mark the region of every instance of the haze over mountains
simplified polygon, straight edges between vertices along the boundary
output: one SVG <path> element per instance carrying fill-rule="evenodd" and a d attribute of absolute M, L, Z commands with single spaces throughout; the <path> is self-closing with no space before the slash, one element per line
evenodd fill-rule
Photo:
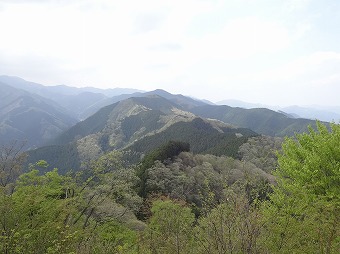
<path fill-rule="evenodd" d="M 7 142 L 13 140 L 27 140 L 27 147 L 34 147 L 40 145 L 54 137 L 73 125 L 77 122 L 77 119 L 68 111 L 53 101 L 48 99 L 2 83 L 0 83 L 0 134 L 1 140 Z"/>
<path fill-rule="evenodd" d="M 226 105 L 234 107 L 239 107 L 248 109 L 255 108 L 266 108 L 271 109 L 275 111 L 281 111 L 286 113 L 295 118 L 305 118 L 315 120 L 315 119 L 323 121 L 334 122 L 340 122 L 340 107 L 336 107 L 315 105 L 311 105 L 301 106 L 295 105 L 283 107 L 278 106 L 274 105 L 267 105 L 258 103 L 254 103 L 246 102 L 239 100 L 229 99 L 221 101 L 215 103 L 218 105 Z"/>
<path fill-rule="evenodd" d="M 111 97 L 123 94 L 129 94 L 142 91 L 135 89 L 120 88 L 106 89 L 101 89 L 92 87 L 78 88 L 64 85 L 52 86 L 46 86 L 32 82 L 27 81 L 18 77 L 8 76 L 0 76 L 0 82 L 9 85 L 18 89 L 21 89 L 33 94 L 36 94 L 50 100 L 50 101 L 58 104 L 68 110 L 69 110 L 73 117 L 81 120 L 96 112 L 98 109 L 111 103 L 110 99 Z"/>
<path fill-rule="evenodd" d="M 282 137 L 307 130 L 308 125 L 316 126 L 314 120 L 299 118 L 295 115 L 275 111 L 265 108 L 254 108 L 250 109 L 220 105 L 214 105 L 209 102 L 188 97 L 179 94 L 175 95 L 160 89 L 148 92 L 144 92 L 133 89 L 113 89 L 79 88 L 64 86 L 54 86 L 50 87 L 26 81 L 16 77 L 0 76 L 0 140 L 7 142 L 11 140 L 27 140 L 26 149 L 39 148 L 30 152 L 29 162 L 33 162 L 43 159 L 62 170 L 69 168 L 79 169 L 84 162 L 97 157 L 106 152 L 114 149 L 129 150 L 132 154 L 131 158 L 136 161 L 146 153 L 171 140 L 176 140 L 190 143 L 192 152 L 199 153 L 209 153 L 217 155 L 237 156 L 238 149 L 247 139 L 261 134 L 265 135 Z M 298 109 L 288 108 L 287 113 Z"/>

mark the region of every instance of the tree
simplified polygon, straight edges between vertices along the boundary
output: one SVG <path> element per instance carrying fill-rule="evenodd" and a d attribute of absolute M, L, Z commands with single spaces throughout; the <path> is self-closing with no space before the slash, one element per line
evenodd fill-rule
<path fill-rule="evenodd" d="M 43 175 L 39 175 L 39 171 L 32 166 L 30 172 L 21 175 L 17 181 L 16 187 L 14 192 L 6 197 L 6 202 L 0 204 L 1 225 L 0 234 L 1 235 L 0 248 L 4 253 L 55 253 L 51 250 L 57 250 L 66 253 L 76 248 L 74 240 L 76 233 L 76 228 L 69 227 L 68 215 L 74 210 L 70 207 L 72 200 L 65 198 L 66 180 L 67 178 L 59 175 L 56 169 Z M 42 160 L 37 164 L 41 166 L 47 165 Z"/>
<path fill-rule="evenodd" d="M 26 143 L 24 142 L 13 141 L 11 143 L 0 146 L 0 187 L 6 190 L 6 192 L 11 193 L 14 188 L 14 183 L 15 181 L 21 173 L 23 165 L 25 161 L 27 155 L 22 151 Z"/>
<path fill-rule="evenodd" d="M 192 213 L 190 208 L 184 206 L 183 204 L 177 203 L 171 200 L 158 200 L 153 203 L 153 205 L 151 209 L 152 215 L 143 240 L 143 253 L 177 253 L 177 254 L 189 252 L 189 245 L 194 218 L 194 214 Z"/>
<path fill-rule="evenodd" d="M 281 150 L 283 138 L 277 137 L 273 137 L 261 135 L 256 137 L 249 138 L 247 142 L 241 145 L 238 152 L 243 161 L 250 162 L 263 170 L 268 173 L 271 173 L 277 166 L 277 150 Z"/>
<path fill-rule="evenodd" d="M 0 253 L 15 253 L 134 253 L 134 247 L 137 237 L 137 230 L 145 226 L 138 222 L 132 210 L 139 210 L 140 199 L 136 194 L 131 186 L 137 178 L 133 169 L 127 169 L 119 168 L 120 163 L 119 159 L 111 154 L 112 158 L 103 158 L 99 161 L 94 175 L 84 182 L 76 175 L 60 175 L 56 169 L 42 175 L 38 168 L 47 168 L 48 164 L 44 161 L 40 161 L 30 166 L 30 172 L 21 175 L 17 181 L 14 192 L 10 195 L 0 195 Z M 112 163 L 102 163 L 110 159 Z"/>
<path fill-rule="evenodd" d="M 263 211 L 266 219 L 266 231 L 268 249 L 272 252 L 277 252 L 286 253 L 293 251 L 297 252 L 312 253 L 316 251 L 320 253 L 338 253 L 340 248 L 340 225 L 339 227 L 340 216 L 340 125 L 335 124 L 331 124 L 329 129 L 321 123 L 317 122 L 317 130 L 309 129 L 309 133 L 298 134 L 293 138 L 287 138 L 283 145 L 283 151 L 278 157 L 278 167 L 276 173 L 278 185 L 274 188 L 274 192 L 270 197 L 270 202 L 265 202 Z"/>
<path fill-rule="evenodd" d="M 137 174 L 140 179 L 139 194 L 143 198 L 147 197 L 148 194 L 146 190 L 146 183 L 148 178 L 147 169 L 151 168 L 154 164 L 156 160 L 157 161 L 163 162 L 168 159 L 172 159 L 176 156 L 180 154 L 182 152 L 188 152 L 190 149 L 190 144 L 178 141 L 169 141 L 164 145 L 154 150 L 145 156 L 142 161 L 137 171 Z"/>
<path fill-rule="evenodd" d="M 249 204 L 247 198 L 244 196 L 235 194 L 231 191 L 229 191 L 227 200 L 210 211 L 206 216 L 199 219 L 194 231 L 194 237 L 195 241 L 193 247 L 195 253 L 219 254 L 230 253 L 259 253 L 258 241 L 260 234 L 260 215 L 257 208 Z"/>

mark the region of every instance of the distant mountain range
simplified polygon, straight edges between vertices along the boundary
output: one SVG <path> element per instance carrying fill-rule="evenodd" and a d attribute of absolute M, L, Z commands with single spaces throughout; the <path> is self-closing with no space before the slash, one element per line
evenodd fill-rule
<path fill-rule="evenodd" d="M 299 106 L 295 105 L 286 107 L 282 107 L 257 103 L 252 103 L 236 100 L 228 99 L 230 100 L 226 100 L 220 101 L 215 104 L 220 105 L 227 105 L 233 107 L 238 107 L 247 109 L 258 108 L 266 108 L 283 113 L 287 114 L 291 117 L 298 118 L 304 118 L 313 120 L 317 120 L 330 122 L 336 122 L 336 123 L 340 122 L 340 107 L 326 107 L 317 105 L 305 106 Z"/>
<path fill-rule="evenodd" d="M 340 113 L 336 113 L 332 111 L 324 109 L 309 107 L 294 106 L 290 106 L 288 107 L 282 108 L 281 110 L 290 114 L 294 114 L 300 117 L 305 118 L 311 119 L 315 120 L 316 119 L 324 121 L 340 123 Z"/>
<path fill-rule="evenodd" d="M 27 81 L 18 77 L 6 76 L 0 76 L 0 82 L 6 84 L 15 88 L 24 90 L 30 93 L 35 94 L 50 100 L 69 111 L 73 117 L 79 120 L 82 120 L 94 113 L 102 107 L 111 104 L 110 98 L 116 96 L 124 94 L 130 94 L 138 92 L 142 92 L 141 90 L 124 88 L 100 89 L 91 87 L 79 88 L 62 85 L 54 86 L 46 86 L 36 83 Z"/>
<path fill-rule="evenodd" d="M 129 151 L 129 159 L 136 162 L 146 153 L 171 140 L 180 141 L 189 143 L 193 152 L 198 153 L 208 153 L 232 156 L 236 156 L 239 146 L 246 142 L 249 137 L 258 136 L 256 132 L 243 128 L 237 128 L 217 120 L 200 118 L 184 109 L 191 108 L 202 103 L 181 95 L 172 95 L 160 90 L 148 93 L 143 97 L 132 97 L 107 106 L 85 120 L 78 123 L 57 137 L 50 146 L 30 151 L 29 163 L 42 158 L 61 170 L 66 170 L 71 167 L 77 170 L 86 162 L 101 155 L 105 152 L 115 149 Z M 156 93 L 169 97 L 169 99 L 160 96 Z M 65 161 L 73 163 L 65 166 Z"/>
<path fill-rule="evenodd" d="M 0 83 L 0 140 L 3 144 L 13 140 L 19 140 L 27 142 L 26 148 L 33 148 L 43 144 L 52 138 L 74 125 L 77 121 L 68 111 L 52 101 L 35 94 L 34 94 Z"/>
<path fill-rule="evenodd" d="M 123 93 L 131 93 L 140 92 L 140 90 L 115 88 L 116 89 L 79 88 L 64 86 L 47 86 L 27 81 L 17 77 L 5 76 L 0 76 L 0 141 L 5 142 L 12 140 L 25 140 L 27 149 L 41 146 L 81 120 L 94 113 L 101 108 L 103 104 L 107 105 L 111 104 L 110 97 L 120 95 Z"/>
<path fill-rule="evenodd" d="M 210 105 L 182 95 L 174 95 L 161 90 L 141 94 L 137 97 L 130 97 L 104 107 L 91 116 L 70 128 L 57 137 L 49 146 L 30 151 L 29 162 L 44 159 L 62 171 L 72 168 L 78 170 L 89 161 L 108 151 L 116 149 L 128 151 L 130 162 L 136 162 L 148 152 L 171 140 L 186 142 L 190 144 L 191 151 L 195 153 L 206 153 L 236 157 L 239 147 L 251 137 L 263 134 L 274 136 L 283 136 L 305 131 L 308 125 L 315 126 L 315 122 L 307 119 L 295 119 L 268 109 L 248 109 L 234 108 L 226 106 Z"/>
<path fill-rule="evenodd" d="M 201 117 L 217 119 L 230 124 L 250 129 L 260 134 L 272 136 L 277 136 L 281 137 L 294 135 L 296 133 L 304 132 L 308 130 L 308 126 L 310 125 L 315 127 L 315 121 L 301 118 L 296 119 L 290 117 L 285 114 L 264 108 L 245 109 L 241 108 L 235 108 L 223 105 L 206 105 L 192 109 L 191 112 Z"/>
<path fill-rule="evenodd" d="M 182 141 L 190 144 L 192 153 L 207 153 L 237 157 L 238 148 L 250 138 L 261 134 L 281 137 L 306 131 L 309 125 L 315 126 L 315 120 L 299 118 L 295 115 L 286 111 L 279 112 L 265 108 L 256 108 L 248 109 L 223 105 L 215 105 L 210 102 L 196 99 L 178 94 L 172 94 L 160 89 L 148 92 L 143 92 L 132 89 L 113 89 L 103 90 L 92 88 L 78 88 L 63 86 L 48 87 L 14 77 L 0 76 L 0 142 L 6 142 L 12 140 L 27 140 L 30 149 L 28 162 L 34 162 L 42 159 L 48 161 L 52 166 L 64 171 L 71 169 L 78 170 L 89 161 L 108 151 L 115 149 L 128 151 L 132 160 L 138 161 L 143 155 L 170 140 Z M 121 93 L 110 97 L 113 93 Z"/>

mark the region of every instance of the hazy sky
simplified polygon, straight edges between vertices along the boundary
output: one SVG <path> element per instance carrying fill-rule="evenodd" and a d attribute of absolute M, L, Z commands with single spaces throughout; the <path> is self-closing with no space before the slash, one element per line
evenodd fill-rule
<path fill-rule="evenodd" d="M 340 0 L 153 0 L 7 0 L 0 0 L 0 75 L 14 75 L 32 81 L 48 85 L 94 86 L 103 88 L 116 87 L 128 87 L 146 90 L 161 88 L 173 93 L 180 93 L 214 101 L 232 98 L 252 102 L 276 105 L 307 104 L 340 105 Z"/>

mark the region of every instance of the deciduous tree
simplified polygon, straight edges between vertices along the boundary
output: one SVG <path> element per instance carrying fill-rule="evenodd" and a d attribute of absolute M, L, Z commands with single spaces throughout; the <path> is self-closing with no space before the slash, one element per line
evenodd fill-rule
<path fill-rule="evenodd" d="M 299 134 L 292 138 L 287 138 L 283 145 L 283 151 L 278 160 L 279 166 L 276 172 L 278 184 L 270 198 L 270 202 L 265 203 L 264 210 L 264 214 L 267 221 L 266 227 L 267 237 L 266 242 L 270 251 L 285 253 L 292 252 L 317 253 L 339 253 L 340 247 L 340 187 L 340 125 L 335 124 L 331 124 L 329 129 L 321 123 L 317 121 L 317 130 L 309 129 L 309 133 Z"/>

